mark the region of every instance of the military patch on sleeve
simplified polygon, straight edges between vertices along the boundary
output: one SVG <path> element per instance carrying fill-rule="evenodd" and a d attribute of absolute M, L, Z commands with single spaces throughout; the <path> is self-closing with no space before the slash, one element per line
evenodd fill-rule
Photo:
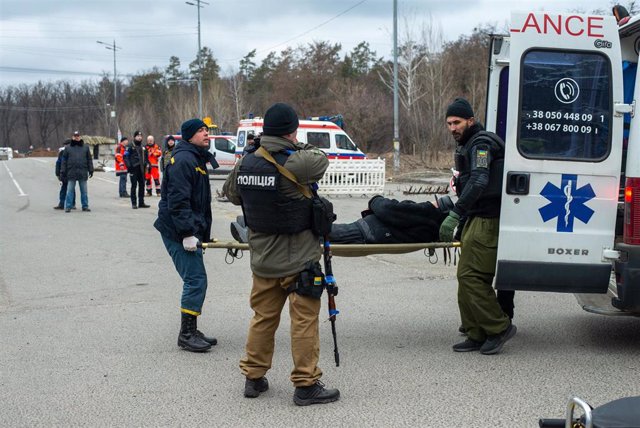
<path fill-rule="evenodd" d="M 488 168 L 488 151 L 486 150 L 477 150 L 476 155 L 476 167 L 479 168 Z"/>

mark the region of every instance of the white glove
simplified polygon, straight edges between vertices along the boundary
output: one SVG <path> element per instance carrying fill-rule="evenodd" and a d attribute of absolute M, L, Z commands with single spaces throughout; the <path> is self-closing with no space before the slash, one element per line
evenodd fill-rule
<path fill-rule="evenodd" d="M 197 245 L 200 241 L 194 236 L 188 236 L 190 237 L 185 237 L 182 242 L 183 244 L 183 248 L 187 251 L 196 251 L 197 249 Z"/>

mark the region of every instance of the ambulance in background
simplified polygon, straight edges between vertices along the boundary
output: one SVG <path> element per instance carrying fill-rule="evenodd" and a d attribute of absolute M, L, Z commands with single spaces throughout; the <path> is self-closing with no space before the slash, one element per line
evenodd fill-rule
<path fill-rule="evenodd" d="M 501 289 L 574 293 L 584 310 L 605 315 L 640 315 L 640 118 L 636 117 L 636 106 L 640 96 L 637 71 L 640 46 L 640 17 L 624 19 L 620 16 L 590 16 L 573 13 L 525 12 L 512 14 L 510 34 L 506 36 L 492 36 L 490 48 L 486 127 L 502 137 L 506 144 L 502 202 L 495 287 Z"/>
<path fill-rule="evenodd" d="M 342 128 L 335 123 L 327 120 L 300 120 L 297 136 L 298 141 L 311 144 L 325 152 L 329 159 L 366 159 L 365 154 L 359 150 L 356 145 Z M 237 148 L 236 155 L 241 157 L 246 144 L 246 138 L 249 133 L 253 133 L 256 136 L 262 132 L 263 122 L 263 118 L 257 117 L 252 119 L 244 119 L 239 122 L 237 133 Z"/>

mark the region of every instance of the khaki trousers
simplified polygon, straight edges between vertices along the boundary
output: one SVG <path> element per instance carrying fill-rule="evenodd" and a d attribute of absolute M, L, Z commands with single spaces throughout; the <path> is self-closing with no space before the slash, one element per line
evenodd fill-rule
<path fill-rule="evenodd" d="M 289 310 L 291 321 L 291 349 L 294 366 L 290 378 L 296 387 L 313 385 L 321 376 L 322 372 L 317 365 L 319 358 L 319 313 L 321 304 L 321 300 L 299 295 L 295 292 L 287 293 L 286 289 L 297 279 L 298 275 L 281 278 L 263 278 L 254 274 L 252 290 L 250 298 L 250 304 L 254 314 L 250 324 L 246 346 L 246 356 L 240 360 L 240 369 L 247 378 L 256 379 L 264 376 L 271 367 L 274 350 L 274 335 L 279 325 L 281 312 L 288 297 L 289 303 Z"/>
<path fill-rule="evenodd" d="M 499 228 L 499 218 L 486 218 L 474 217 L 467 222 L 463 229 L 461 253 L 457 272 L 458 284 L 458 303 L 463 327 L 467 330 L 468 338 L 480 342 L 486 341 L 487 336 L 499 334 L 507 328 L 510 322 L 508 316 L 502 311 L 492 286 L 496 265 Z"/>

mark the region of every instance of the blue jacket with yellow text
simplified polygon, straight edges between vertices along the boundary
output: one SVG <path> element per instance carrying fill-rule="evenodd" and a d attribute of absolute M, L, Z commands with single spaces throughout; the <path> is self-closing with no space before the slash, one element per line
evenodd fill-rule
<path fill-rule="evenodd" d="M 165 167 L 161 188 L 161 199 L 159 205 L 158 217 L 153 225 L 163 236 L 180 243 L 184 237 L 195 236 L 202 242 L 209 242 L 212 224 L 211 201 L 211 191 L 208 172 L 206 164 L 210 162 L 215 169 L 217 164 L 213 155 L 205 148 L 200 148 L 184 140 L 175 146 L 171 159 Z"/>

